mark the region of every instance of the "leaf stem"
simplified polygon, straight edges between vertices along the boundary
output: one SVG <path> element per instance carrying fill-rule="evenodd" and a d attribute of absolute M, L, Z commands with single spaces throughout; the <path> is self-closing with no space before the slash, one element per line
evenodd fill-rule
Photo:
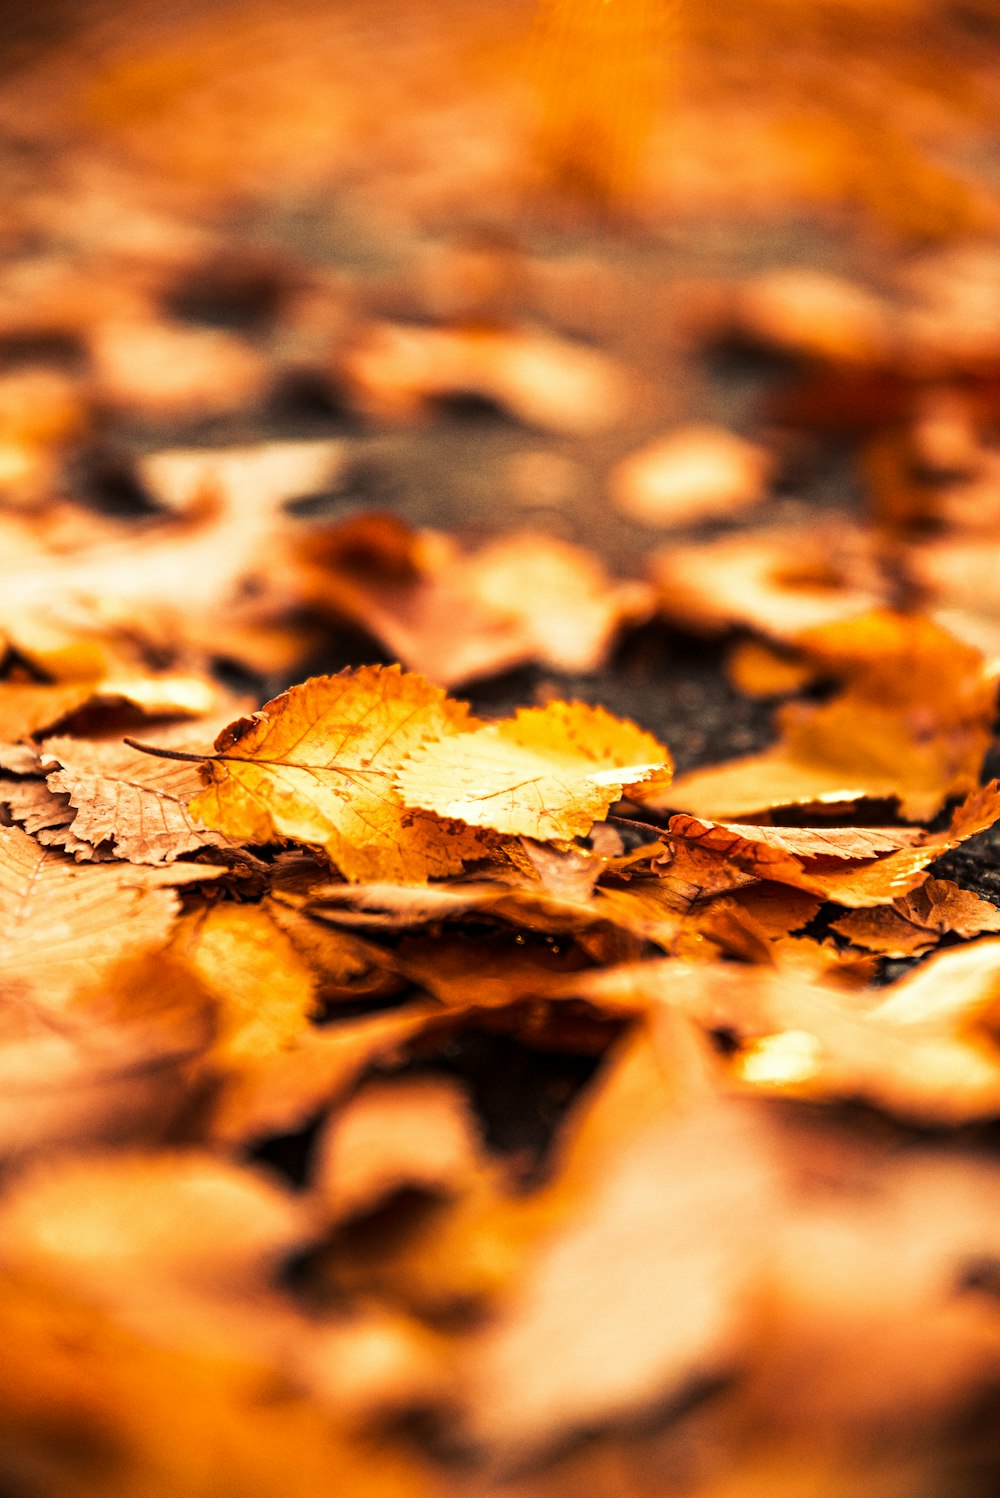
<path fill-rule="evenodd" d="M 165 759 L 197 763 L 205 763 L 217 758 L 218 756 L 169 749 L 146 744 L 126 736 L 122 741 L 134 749 L 149 755 Z"/>

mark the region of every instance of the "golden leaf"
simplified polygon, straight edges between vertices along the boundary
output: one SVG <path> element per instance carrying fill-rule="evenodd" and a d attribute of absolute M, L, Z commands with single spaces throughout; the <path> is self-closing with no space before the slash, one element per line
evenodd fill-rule
<path fill-rule="evenodd" d="M 406 807 L 391 779 L 403 756 L 426 743 L 457 734 L 470 723 L 468 709 L 419 676 L 376 666 L 333 677 L 317 677 L 290 689 L 249 719 L 240 720 L 216 740 L 217 755 L 205 766 L 210 784 L 188 805 L 191 814 L 206 825 L 242 842 L 263 843 L 286 838 L 323 848 L 347 878 L 354 880 L 386 878 L 412 883 L 457 872 L 465 859 L 478 857 L 482 844 L 468 831 Z"/>
<path fill-rule="evenodd" d="M 216 1035 L 212 1057 L 224 1061 L 271 1054 L 308 1031 L 310 1018 L 316 1008 L 314 975 L 263 906 L 220 903 L 187 914 L 177 928 L 170 950 L 188 964 L 216 1001 Z"/>
<path fill-rule="evenodd" d="M 550 840 L 585 835 L 596 820 L 602 819 L 626 786 L 655 775 L 659 784 L 667 781 L 671 765 L 669 752 L 654 738 L 626 720 L 616 719 L 600 707 L 554 702 L 543 708 L 521 709 L 514 718 L 426 746 L 410 754 L 397 773 L 396 784 L 406 804 L 498 832 Z"/>
<path fill-rule="evenodd" d="M 848 678 L 843 691 L 821 705 L 791 703 L 779 713 L 782 742 L 764 753 L 679 776 L 666 797 L 657 790 L 639 796 L 655 806 L 668 805 L 711 819 L 736 820 L 796 804 L 846 802 L 868 797 L 897 800 L 905 818 L 930 819 L 948 797 L 973 791 L 989 743 L 997 688 L 980 652 L 959 641 L 930 619 L 876 612 L 799 635 L 797 642 L 821 671 Z M 934 681 L 934 694 L 927 699 L 927 681 Z"/>

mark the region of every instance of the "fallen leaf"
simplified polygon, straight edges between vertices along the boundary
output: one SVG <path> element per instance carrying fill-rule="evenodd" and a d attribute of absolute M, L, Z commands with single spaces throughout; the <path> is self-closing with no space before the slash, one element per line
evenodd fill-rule
<path fill-rule="evenodd" d="M 484 1163 L 475 1121 L 460 1087 L 442 1076 L 369 1082 L 328 1124 L 320 1143 L 313 1181 L 325 1217 L 337 1222 L 375 1209 L 387 1196 L 404 1189 L 419 1189 L 430 1194 L 448 1196 L 469 1184 Z"/>
<path fill-rule="evenodd" d="M 265 384 L 266 366 L 260 354 L 250 344 L 223 330 L 180 326 L 163 320 L 144 319 L 117 322 L 105 321 L 89 338 L 98 401 L 103 405 L 130 410 L 155 421 L 184 420 L 207 413 L 228 414 L 258 400 Z"/>
<path fill-rule="evenodd" d="M 681 527 L 716 518 L 727 518 L 763 501 L 772 461 L 763 449 L 721 428 L 695 426 L 678 430 L 624 459 L 610 476 L 611 497 L 617 508 L 631 518 L 651 526 Z"/>
<path fill-rule="evenodd" d="M 1000 1052 L 983 1027 L 960 1029 L 954 1011 L 941 996 L 941 969 L 916 991 L 940 996 L 934 1008 L 910 1001 L 906 979 L 887 991 L 878 1006 L 813 974 L 778 966 L 683 962 L 669 958 L 577 975 L 564 990 L 618 1013 L 643 1013 L 661 1003 L 679 1009 L 709 1034 L 724 1033 L 729 1039 L 729 1065 L 739 1085 L 767 1095 L 823 1099 L 863 1099 L 892 1115 L 910 1122 L 947 1127 L 994 1117 L 1000 1112 Z M 966 966 L 966 989 L 977 1009 L 987 1011 L 996 994 L 995 959 L 976 980 Z M 974 947 L 939 954 L 938 961 L 973 951 Z"/>
<path fill-rule="evenodd" d="M 728 1368 L 751 1305 L 764 1247 L 764 1226 L 777 1186 L 761 1122 L 735 1105 L 686 1104 L 682 1084 L 663 1051 L 655 1058 L 652 1074 L 626 1106 L 615 1073 L 632 1069 L 636 1047 L 650 1044 L 642 1032 L 617 1055 L 575 1124 L 589 1144 L 586 1159 L 575 1151 L 550 1190 L 572 1209 L 544 1236 L 495 1321 L 473 1338 L 466 1354 L 464 1388 L 468 1428 L 502 1467 L 515 1465 L 593 1429 L 667 1403 L 677 1390 Z"/>
<path fill-rule="evenodd" d="M 851 365 L 869 365 L 881 362 L 892 349 L 893 337 L 890 309 L 880 297 L 860 285 L 830 273 L 807 268 L 788 268 L 770 271 L 743 284 L 738 290 L 733 315 L 739 333 L 755 342 L 796 355 Z"/>
<path fill-rule="evenodd" d="M 107 843 L 118 857 L 145 864 L 169 863 L 184 854 L 225 843 L 222 835 L 201 829 L 188 813 L 187 805 L 201 786 L 197 765 L 153 758 L 122 743 L 62 737 L 47 738 L 41 752 L 48 790 L 60 797 L 73 813 L 68 825 L 74 852 L 80 842 L 93 846 Z M 200 723 L 197 738 L 185 725 L 171 733 L 157 728 L 158 744 L 183 751 L 201 751 L 211 743 L 212 727 Z"/>
<path fill-rule="evenodd" d="M 831 923 L 833 929 L 856 945 L 889 957 L 917 955 L 933 948 L 945 933 L 967 938 L 991 931 L 1000 931 L 1000 909 L 950 881 L 928 878 L 910 893 L 897 899 L 889 906 L 853 912 Z"/>
<path fill-rule="evenodd" d="M 50 790 L 44 780 L 33 778 L 18 779 L 3 776 L 0 780 L 0 802 L 7 810 L 12 820 L 20 825 L 43 845 L 59 847 L 82 861 L 103 860 L 110 852 L 76 837 L 72 830 L 75 811 L 70 805 L 68 797 Z"/>
<path fill-rule="evenodd" d="M 743 640 L 734 647 L 727 660 L 727 674 L 738 691 L 747 697 L 763 699 L 798 694 L 808 685 L 815 675 L 815 666 L 805 661 L 786 654 L 780 654 L 774 649 L 756 640 Z"/>
<path fill-rule="evenodd" d="M 310 1021 L 317 1011 L 315 975 L 264 907 L 219 902 L 205 909 L 192 911 L 177 924 L 169 951 L 191 968 L 203 988 L 215 998 L 215 1033 L 212 1052 L 214 1064 L 238 1063 L 244 1057 L 266 1056 L 278 1052 L 309 1031 Z"/>
<path fill-rule="evenodd" d="M 884 605 L 890 595 L 870 533 L 842 522 L 826 530 L 815 523 L 803 531 L 793 529 L 729 535 L 708 542 L 666 545 L 653 556 L 651 570 L 662 612 L 684 626 L 716 633 L 736 625 L 752 628 L 771 640 L 795 643 L 803 632 L 846 621 Z"/>
<path fill-rule="evenodd" d="M 415 882 L 460 871 L 463 860 L 478 857 L 482 844 L 473 834 L 408 808 L 391 779 L 404 756 L 427 742 L 455 736 L 470 723 L 468 710 L 419 676 L 401 673 L 398 668 L 365 667 L 349 675 L 316 678 L 295 687 L 222 734 L 216 741 L 217 754 L 206 766 L 207 787 L 188 806 L 194 818 L 240 842 L 261 843 L 287 838 L 324 848 L 346 877 L 358 880 L 383 877 Z"/>
<path fill-rule="evenodd" d="M 391 515 L 361 516 L 309 541 L 307 555 L 314 579 L 313 593 L 321 606 L 347 616 L 381 640 L 401 663 L 448 688 L 534 660 L 560 671 L 587 672 L 602 667 L 620 627 L 645 618 L 652 608 L 652 592 L 642 583 L 612 583 L 597 560 L 583 550 L 540 533 L 524 532 L 501 538 L 474 553 L 464 553 L 444 535 L 411 532 Z M 454 630 L 455 617 L 463 618 L 463 630 Z"/>
<path fill-rule="evenodd" d="M 75 987 L 56 1007 L 51 1001 L 60 997 L 43 983 L 33 989 L 14 975 L 0 998 L 0 1151 L 7 1161 L 63 1147 L 157 1143 L 173 1129 L 196 1095 L 202 1058 L 211 1040 L 213 1025 L 209 995 L 193 980 L 190 971 L 155 949 L 147 951 L 140 946 L 137 958 L 94 962 L 74 972 Z"/>
<path fill-rule="evenodd" d="M 696 815 L 725 821 L 797 804 L 847 802 L 867 797 L 898 800 L 904 817 L 929 820 L 948 797 L 970 793 L 976 785 L 989 741 L 997 686 L 979 651 L 959 641 L 928 619 L 877 613 L 798 636 L 800 646 L 824 671 L 847 678 L 845 687 L 824 704 L 787 704 L 778 714 L 782 740 L 763 754 L 679 776 L 667 794 L 638 792 L 649 804 L 679 807 Z M 932 705 L 927 702 L 923 683 L 930 677 L 937 683 Z"/>
<path fill-rule="evenodd" d="M 326 1111 L 350 1089 L 368 1068 L 401 1052 L 408 1043 L 442 1021 L 444 1011 L 438 1003 L 420 1002 L 342 1022 L 334 1028 L 308 1030 L 291 1046 L 261 1056 L 244 1058 L 238 1066 L 226 1070 L 205 1131 L 210 1139 L 221 1144 L 243 1144 L 294 1131 Z"/>
<path fill-rule="evenodd" d="M 172 887 L 217 877 L 223 870 L 207 865 L 189 865 L 158 869 L 113 863 L 77 865 L 54 850 L 44 848 L 20 829 L 0 827 L 0 958 L 6 983 L 37 994 L 46 1005 L 57 1009 L 79 988 L 112 967 L 120 959 L 164 946 L 178 914 L 178 898 Z"/>
<path fill-rule="evenodd" d="M 602 430 L 617 423 L 627 406 L 628 382 L 624 370 L 602 353 L 538 329 L 420 327 L 386 323 L 370 325 L 345 354 L 338 370 L 361 409 L 384 418 L 413 417 L 432 400 L 447 396 L 476 395 L 493 401 L 530 426 L 573 434 Z"/>
<path fill-rule="evenodd" d="M 413 751 L 397 770 L 396 784 L 405 803 L 474 826 L 545 840 L 585 835 L 621 795 L 624 787 L 655 774 L 662 783 L 671 769 L 669 754 L 654 738 L 627 721 L 615 719 L 603 709 L 577 704 L 550 703 L 546 708 L 522 709 L 513 719 L 451 737 Z"/>

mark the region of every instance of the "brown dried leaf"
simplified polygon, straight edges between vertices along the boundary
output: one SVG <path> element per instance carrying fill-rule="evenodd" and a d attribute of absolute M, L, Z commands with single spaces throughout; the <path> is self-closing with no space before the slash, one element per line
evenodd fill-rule
<path fill-rule="evenodd" d="M 894 900 L 892 906 L 856 911 L 832 923 L 832 929 L 845 936 L 854 944 L 888 957 L 901 957 L 920 954 L 934 947 L 942 935 L 952 933 L 967 938 L 991 931 L 1000 931 L 1000 909 L 950 881 L 929 878 L 907 895 Z"/>
<path fill-rule="evenodd" d="M 49 788 L 44 780 L 32 778 L 18 779 L 3 776 L 0 780 L 0 804 L 6 808 L 12 819 L 45 846 L 61 847 L 81 861 L 101 860 L 111 855 L 76 837 L 72 830 L 75 812 L 66 795 L 58 794 Z"/>
<path fill-rule="evenodd" d="M 223 870 L 203 864 L 157 869 L 117 864 L 79 865 L 40 845 L 19 828 L 0 828 L 0 966 L 7 984 L 35 994 L 48 1005 L 58 1006 L 121 959 L 164 946 L 177 916 L 178 899 L 170 887 L 217 877 Z"/>
<path fill-rule="evenodd" d="M 682 813 L 671 818 L 668 825 L 669 835 L 690 841 L 761 878 L 781 881 L 784 870 L 800 871 L 802 859 L 821 858 L 849 861 L 867 860 L 911 845 L 921 840 L 921 833 L 910 829 L 849 827 L 845 828 L 767 827 L 708 822 Z"/>
<path fill-rule="evenodd" d="M 902 849 L 879 860 L 852 870 L 843 867 L 838 871 L 806 865 L 807 879 L 802 886 L 839 903 L 852 907 L 878 905 L 908 894 L 925 882 L 923 870 L 935 859 L 977 833 L 993 825 L 1000 816 L 1000 781 L 991 781 L 988 785 L 972 793 L 955 809 L 948 827 L 939 833 L 926 834 L 916 846 Z"/>
<path fill-rule="evenodd" d="M 403 971 L 448 1007 L 504 1007 L 524 997 L 544 997 L 559 990 L 561 979 L 585 965 L 585 958 L 569 943 L 526 942 L 523 936 L 507 933 L 495 936 L 483 935 L 471 938 L 435 936 L 406 938 L 397 949 L 397 959 Z"/>
<path fill-rule="evenodd" d="M 201 829 L 188 812 L 187 805 L 201 787 L 197 765 L 157 759 L 122 743 L 66 737 L 47 738 L 41 751 L 47 785 L 73 812 L 70 828 L 74 852 L 81 845 L 111 844 L 117 857 L 144 864 L 170 863 L 182 854 L 225 844 L 225 836 Z M 202 752 L 208 750 L 214 725 L 200 724 L 196 738 L 189 727 L 171 731 L 156 729 L 157 744 L 179 750 Z"/>
<path fill-rule="evenodd" d="M 278 622 L 279 644 L 288 631 L 280 626 L 280 613 L 301 601 L 297 562 L 281 507 L 290 498 L 322 490 L 342 461 L 342 445 L 334 441 L 264 443 L 246 448 L 163 451 L 143 459 L 139 469 L 140 483 L 174 515 L 145 524 L 126 536 L 105 523 L 98 534 L 73 543 L 48 544 L 43 534 L 28 533 L 18 547 L 7 547 L 2 575 L 4 626 L 14 635 L 26 628 L 50 634 L 61 622 L 79 638 L 107 636 L 109 622 L 124 636 L 143 630 L 177 648 L 178 640 L 203 651 L 208 640 L 237 646 L 243 629 L 258 649 Z M 105 666 L 100 675 L 116 675 Z M 213 702 L 197 711 L 213 711 Z"/>

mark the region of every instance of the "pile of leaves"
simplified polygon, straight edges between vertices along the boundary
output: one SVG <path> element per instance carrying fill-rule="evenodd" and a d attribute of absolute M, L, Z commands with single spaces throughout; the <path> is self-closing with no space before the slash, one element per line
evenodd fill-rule
<path fill-rule="evenodd" d="M 246 203 L 181 189 L 61 142 L 56 186 L 28 194 L 0 225 L 0 1336 L 0 1490 L 21 1498 L 566 1498 L 992 1498 L 1000 1373 L 1000 786 L 996 726 L 1000 639 L 1000 256 L 978 239 L 887 260 L 875 277 L 801 267 L 705 276 L 651 258 L 638 281 L 622 245 L 374 227 L 339 255 L 263 234 Z M 148 166 L 164 148 L 164 112 L 216 96 L 226 38 L 207 22 L 184 64 L 120 62 L 89 103 Z M 675 46 L 670 5 L 593 12 L 642 131 L 655 130 L 653 79 L 636 67 L 636 36 Z M 549 98 L 547 173 L 572 175 L 589 74 Z M 617 120 L 596 191 L 633 182 L 635 141 Z M 290 144 L 273 109 L 253 151 L 297 156 L 311 129 L 310 91 Z M 180 154 L 229 150 L 215 105 L 206 132 L 165 130 Z M 582 47 L 581 11 L 552 0 L 547 47 Z M 870 41 L 871 21 L 847 0 L 845 41 Z M 972 221 L 989 222 L 996 192 L 978 183 Z M 690 4 L 700 46 L 712 48 L 712 19 Z M 295 216 L 273 186 L 256 211 Z M 765 43 L 745 39 L 730 52 L 748 68 Z"/>

